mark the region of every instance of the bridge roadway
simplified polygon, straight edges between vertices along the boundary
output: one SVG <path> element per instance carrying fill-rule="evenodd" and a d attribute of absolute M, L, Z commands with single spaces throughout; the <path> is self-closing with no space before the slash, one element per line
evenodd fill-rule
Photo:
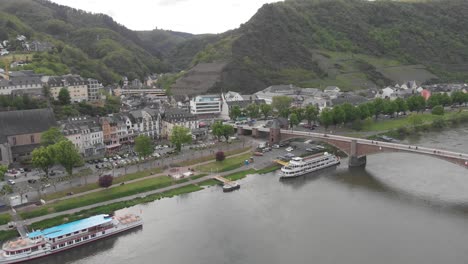
<path fill-rule="evenodd" d="M 331 140 L 349 143 L 356 141 L 357 144 L 388 149 L 390 150 L 401 151 L 420 154 L 431 156 L 448 160 L 458 160 L 458 164 L 462 165 L 463 164 L 465 168 L 468 168 L 468 154 L 439 149 L 395 143 L 378 141 L 359 138 L 355 138 L 337 135 L 300 131 L 289 130 L 281 129 L 280 132 L 283 138 L 303 137 L 308 137 L 320 139 L 324 141 L 329 141 Z M 269 133 L 271 129 L 267 128 L 257 127 L 256 129 L 260 132 L 264 132 Z M 243 130 L 252 130 L 252 127 L 242 126 Z"/>

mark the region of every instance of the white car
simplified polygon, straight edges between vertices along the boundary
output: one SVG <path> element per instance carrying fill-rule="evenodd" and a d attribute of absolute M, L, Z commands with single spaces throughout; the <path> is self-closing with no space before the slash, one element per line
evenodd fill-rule
<path fill-rule="evenodd" d="M 286 147 L 286 151 L 290 152 L 294 150 L 292 147 L 288 147 L 287 149 Z"/>
<path fill-rule="evenodd" d="M 7 182 L 11 185 L 15 185 L 15 181 L 10 179 L 9 178 Z"/>

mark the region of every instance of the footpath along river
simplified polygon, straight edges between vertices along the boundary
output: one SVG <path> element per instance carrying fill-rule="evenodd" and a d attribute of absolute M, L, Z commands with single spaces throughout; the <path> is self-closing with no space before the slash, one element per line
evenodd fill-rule
<path fill-rule="evenodd" d="M 468 170 L 441 160 L 412 154 L 386 153 L 368 157 L 366 170 L 348 171 L 346 159 L 338 168 L 324 171 L 318 174 L 281 182 L 275 173 L 250 176 L 240 182 L 241 190 L 226 194 L 217 186 L 194 193 L 133 207 L 125 210 L 137 213 L 142 210 L 145 223 L 143 228 L 30 263 L 118 264 L 137 263 L 175 263 L 210 264 L 235 263 L 244 264 L 301 263 L 393 264 L 468 263 Z M 407 139 L 410 144 L 436 147 L 468 153 L 468 126 L 437 133 L 430 133 L 418 138 Z"/>

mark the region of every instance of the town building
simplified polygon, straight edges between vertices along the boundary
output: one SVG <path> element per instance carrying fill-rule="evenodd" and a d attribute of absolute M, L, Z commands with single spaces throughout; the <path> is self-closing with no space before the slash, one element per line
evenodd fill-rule
<path fill-rule="evenodd" d="M 103 155 L 105 151 L 105 147 L 103 143 L 103 131 L 98 119 L 94 118 L 86 117 L 73 117 L 63 121 L 59 122 L 61 130 L 65 137 L 71 141 L 82 155 L 86 157 L 98 156 Z"/>
<path fill-rule="evenodd" d="M 94 79 L 90 78 L 87 79 L 88 93 L 88 101 L 96 101 L 100 100 L 100 96 L 99 91 L 100 85 L 98 81 Z"/>
<path fill-rule="evenodd" d="M 191 130 L 197 129 L 199 126 L 199 124 L 197 116 L 189 112 L 182 109 L 174 108 L 170 108 L 165 110 L 162 114 L 162 125 L 161 136 L 168 139 L 172 132 L 173 126 L 180 126 L 188 128 Z"/>
<path fill-rule="evenodd" d="M 120 150 L 124 144 L 130 143 L 130 137 L 128 132 L 126 118 L 120 115 L 109 115 L 109 116 L 101 118 L 100 122 L 102 126 L 103 136 L 103 142 L 105 146 L 106 153 L 112 153 Z"/>
<path fill-rule="evenodd" d="M 195 115 L 214 116 L 219 115 L 221 112 L 222 101 L 220 96 L 218 95 L 201 95 L 194 97 L 190 102 L 190 112 Z"/>
<path fill-rule="evenodd" d="M 52 109 L 35 109 L 33 110 L 24 110 L 16 111 L 0 112 L 0 164 L 8 165 L 15 162 L 20 162 L 29 159 L 32 151 L 41 144 L 41 134 L 50 128 L 57 125 Z"/>
<path fill-rule="evenodd" d="M 160 138 L 161 130 L 160 124 L 161 122 L 161 115 L 157 109 L 144 108 L 146 109 L 138 110 L 131 111 L 123 116 L 127 116 L 126 123 L 128 132 L 133 138 L 141 135 L 145 135 L 150 137 L 156 139 Z"/>
<path fill-rule="evenodd" d="M 69 91 L 71 102 L 76 102 L 74 103 L 88 101 L 88 81 L 80 76 L 78 75 L 65 75 L 63 76 L 48 76 L 42 79 L 46 81 L 48 86 L 50 90 L 51 96 L 57 101 L 59 93 L 63 87 Z"/>
<path fill-rule="evenodd" d="M 38 93 L 42 93 L 43 86 L 43 82 L 41 80 L 42 75 L 36 74 L 32 71 L 18 71 L 16 72 L 4 72 L 0 74 L 0 95 L 10 95 L 16 92 L 37 94 Z"/>

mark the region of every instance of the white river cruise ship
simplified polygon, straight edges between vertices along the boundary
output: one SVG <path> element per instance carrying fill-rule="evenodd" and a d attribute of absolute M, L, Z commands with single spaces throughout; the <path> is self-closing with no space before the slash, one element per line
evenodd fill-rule
<path fill-rule="evenodd" d="M 304 158 L 298 157 L 294 157 L 288 164 L 281 168 L 281 178 L 288 178 L 297 177 L 309 173 L 322 169 L 336 165 L 340 164 L 340 158 L 332 154 L 325 152 L 325 153 L 312 156 Z"/>
<path fill-rule="evenodd" d="M 46 229 L 28 233 L 26 237 L 4 243 L 0 252 L 0 264 L 18 263 L 46 256 L 88 243 L 123 232 L 127 230 L 142 226 L 143 222 L 141 217 L 137 215 L 129 214 L 121 216 L 111 216 L 106 214 L 102 214 Z"/>

